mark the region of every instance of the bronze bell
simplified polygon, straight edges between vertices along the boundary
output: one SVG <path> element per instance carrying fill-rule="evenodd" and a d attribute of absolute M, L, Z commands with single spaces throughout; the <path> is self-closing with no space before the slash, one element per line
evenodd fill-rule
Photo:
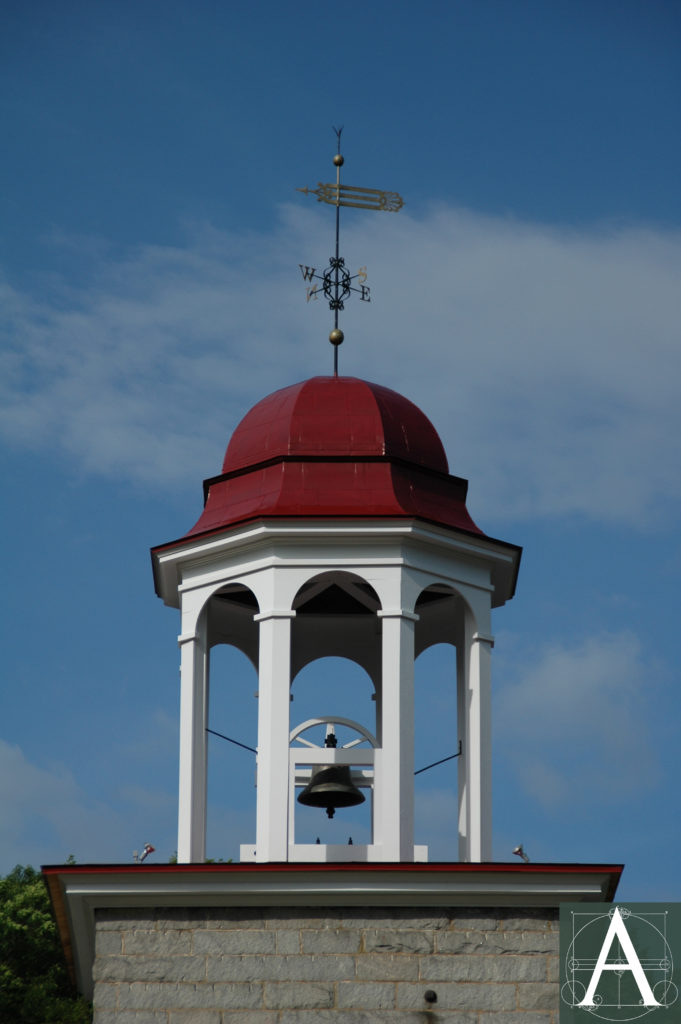
<path fill-rule="evenodd" d="M 319 768 L 313 774 L 310 781 L 297 798 L 300 803 L 307 806 L 326 808 L 328 818 L 333 818 L 336 807 L 347 807 L 359 805 L 365 801 L 365 795 L 353 784 L 349 765 L 332 765 Z"/>

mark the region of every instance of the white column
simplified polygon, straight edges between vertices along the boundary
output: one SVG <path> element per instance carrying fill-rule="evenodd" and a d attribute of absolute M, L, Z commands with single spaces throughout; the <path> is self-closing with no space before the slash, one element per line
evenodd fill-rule
<path fill-rule="evenodd" d="M 492 856 L 491 703 L 491 649 L 495 640 L 491 635 L 474 630 L 473 617 L 467 614 L 465 631 L 464 682 L 465 692 L 463 752 L 464 769 L 465 815 L 462 860 L 474 862 L 490 861 Z"/>
<path fill-rule="evenodd" d="M 382 743 L 383 716 L 382 687 L 380 679 L 375 681 L 375 711 L 374 732 L 378 748 L 375 755 L 374 768 L 374 784 L 367 795 L 371 801 L 371 830 L 370 841 L 371 845 L 379 843 L 379 824 L 380 804 L 379 789 L 376 784 L 377 774 L 380 774 L 380 763 Z"/>
<path fill-rule="evenodd" d="M 181 650 L 180 737 L 179 772 L 178 842 L 177 858 L 179 863 L 204 862 L 206 853 L 207 744 L 206 737 L 208 694 L 208 657 L 205 616 L 199 616 L 194 632 L 184 633 L 178 638 Z"/>
<path fill-rule="evenodd" d="M 377 752 L 376 779 L 376 816 L 374 841 L 382 847 L 382 858 L 387 861 L 410 862 L 414 860 L 414 626 L 419 616 L 402 610 L 377 612 L 382 621 L 382 658 L 381 747 Z"/>
<path fill-rule="evenodd" d="M 468 806 L 468 768 L 469 760 L 467 687 L 468 671 L 468 648 L 465 641 L 458 643 L 456 649 L 457 698 L 457 717 L 458 739 L 461 745 L 461 755 L 458 761 L 458 853 L 459 861 L 466 862 L 470 860 Z"/>
<path fill-rule="evenodd" d="M 266 611 L 254 617 L 260 623 L 259 644 L 259 669 L 256 857 L 256 862 L 284 862 L 288 860 L 289 739 L 291 650 L 291 620 L 295 615 L 295 611 Z"/>

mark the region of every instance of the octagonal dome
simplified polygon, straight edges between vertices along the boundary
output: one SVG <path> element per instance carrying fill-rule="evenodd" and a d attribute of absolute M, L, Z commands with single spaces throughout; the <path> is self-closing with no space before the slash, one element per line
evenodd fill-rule
<path fill-rule="evenodd" d="M 185 537 L 219 531 L 257 518 L 415 518 L 481 535 L 466 508 L 467 481 L 449 474 L 445 451 L 435 428 L 417 406 L 396 391 L 353 377 L 315 377 L 273 393 L 256 404 L 239 423 L 227 448 L 221 474 L 204 482 L 205 506 L 201 517 Z"/>
<path fill-rule="evenodd" d="M 448 472 L 446 454 L 435 428 L 417 406 L 398 393 L 382 386 L 352 377 L 314 377 L 271 394 L 256 404 L 238 425 L 228 447 L 223 466 L 223 474 L 284 456 L 307 456 L 352 457 L 383 456 L 402 459 L 441 472 Z"/>

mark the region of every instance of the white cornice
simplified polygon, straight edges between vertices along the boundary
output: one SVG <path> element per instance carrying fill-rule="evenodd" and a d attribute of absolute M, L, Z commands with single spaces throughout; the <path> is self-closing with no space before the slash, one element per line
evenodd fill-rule
<path fill-rule="evenodd" d="M 493 587 L 501 604 L 510 597 L 520 552 L 514 545 L 415 520 L 373 519 L 360 520 L 270 519 L 231 528 L 218 534 L 180 541 L 161 550 L 152 550 L 158 592 L 167 604 L 177 606 L 179 588 L 192 587 L 192 582 L 180 582 L 188 569 L 199 569 L 222 558 L 257 561 L 260 565 L 276 561 L 271 545 L 286 545 L 288 565 L 317 563 L 325 567 L 346 564 L 339 548 L 349 542 L 355 542 L 371 551 L 353 552 L 356 566 L 399 564 L 420 568 L 414 554 L 414 544 L 428 548 L 492 565 L 495 581 Z M 322 542 L 330 547 L 322 559 L 318 553 L 305 555 L 302 549 Z M 409 540 L 408 546 L 389 553 L 385 549 L 389 543 Z"/>
<path fill-rule="evenodd" d="M 78 989 L 91 999 L 96 910 L 108 908 L 122 909 L 227 907 L 236 906 L 361 906 L 401 907 L 430 906 L 453 907 L 557 907 L 561 902 L 604 901 L 613 899 L 622 866 L 538 864 L 453 864 L 367 865 L 218 865 L 58 867 L 45 869 L 65 951 L 71 949 Z"/>

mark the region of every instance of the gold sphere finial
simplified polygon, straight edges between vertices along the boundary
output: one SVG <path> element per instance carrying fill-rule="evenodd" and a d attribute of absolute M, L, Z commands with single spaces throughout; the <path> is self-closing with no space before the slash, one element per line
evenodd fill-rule
<path fill-rule="evenodd" d="M 329 340 L 332 345 L 337 346 L 341 344 L 344 339 L 344 335 L 343 331 L 339 328 L 334 328 L 329 335 Z"/>
<path fill-rule="evenodd" d="M 344 164 L 344 157 L 338 152 L 333 158 L 333 162 L 335 166 L 339 167 Z"/>

